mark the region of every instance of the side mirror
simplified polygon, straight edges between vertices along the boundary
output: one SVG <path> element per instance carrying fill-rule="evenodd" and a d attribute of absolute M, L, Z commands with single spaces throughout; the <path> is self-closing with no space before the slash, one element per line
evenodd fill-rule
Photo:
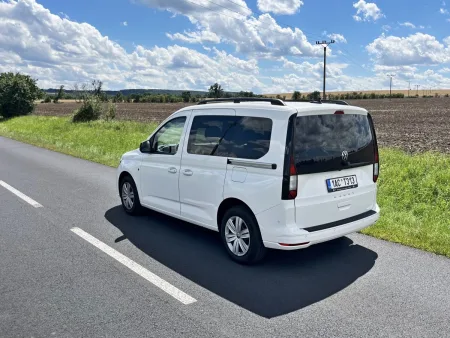
<path fill-rule="evenodd" d="M 151 151 L 151 144 L 150 140 L 147 140 L 143 142 L 140 145 L 140 151 L 143 153 L 150 153 Z"/>

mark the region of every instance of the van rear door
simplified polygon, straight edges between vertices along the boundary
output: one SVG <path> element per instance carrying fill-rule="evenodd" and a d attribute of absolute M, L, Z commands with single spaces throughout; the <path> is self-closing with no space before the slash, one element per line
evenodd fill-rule
<path fill-rule="evenodd" d="M 346 109 L 345 113 L 341 111 L 322 111 L 313 115 L 299 113 L 295 119 L 293 135 L 293 161 L 297 175 L 297 195 L 295 199 L 296 222 L 300 228 L 318 227 L 323 225 L 371 213 L 376 207 L 376 184 L 374 180 L 374 165 L 378 160 L 376 139 L 371 120 L 365 111 L 359 110 Z"/>

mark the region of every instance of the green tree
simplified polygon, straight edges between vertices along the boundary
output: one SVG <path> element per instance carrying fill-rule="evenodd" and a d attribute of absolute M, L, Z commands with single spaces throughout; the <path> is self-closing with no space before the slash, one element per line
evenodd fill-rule
<path fill-rule="evenodd" d="M 191 97 L 191 92 L 189 91 L 185 91 L 183 92 L 182 92 L 181 96 L 184 102 L 186 103 L 190 101 Z"/>
<path fill-rule="evenodd" d="M 214 85 L 210 86 L 209 91 L 209 97 L 212 98 L 219 98 L 223 96 L 224 91 L 221 86 L 220 84 L 216 83 Z"/>
<path fill-rule="evenodd" d="M 42 91 L 36 86 L 36 80 L 27 75 L 9 72 L 9 73 L 0 73 L 0 116 L 7 118 L 15 116 L 26 115 L 32 112 L 34 108 L 34 101 L 38 99 L 42 98 Z"/>
<path fill-rule="evenodd" d="M 308 97 L 309 101 L 310 100 L 318 101 L 321 97 L 321 93 L 318 91 L 314 91 L 314 92 L 309 94 Z"/>
<path fill-rule="evenodd" d="M 123 95 L 120 91 L 114 96 L 113 101 L 113 102 L 118 103 L 120 103 L 124 101 L 124 99 Z"/>
<path fill-rule="evenodd" d="M 55 97 L 53 101 L 54 103 L 58 103 L 58 101 L 64 97 L 64 85 L 61 85 L 56 96 Z"/>
<path fill-rule="evenodd" d="M 297 101 L 301 99 L 301 93 L 298 91 L 294 91 L 294 92 L 292 96 L 292 100 L 293 100 Z"/>

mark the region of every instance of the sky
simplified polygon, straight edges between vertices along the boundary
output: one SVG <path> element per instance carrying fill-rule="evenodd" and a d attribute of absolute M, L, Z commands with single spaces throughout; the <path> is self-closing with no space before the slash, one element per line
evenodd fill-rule
<path fill-rule="evenodd" d="M 54 88 L 64 85 L 68 89 L 95 79 L 103 81 L 105 89 L 113 90 L 139 88 L 205 90 L 216 81 L 227 91 L 252 91 L 256 93 L 284 93 L 296 90 L 304 93 L 322 89 L 323 63 L 323 47 L 315 42 L 335 40 L 327 49 L 327 91 L 349 90 L 356 91 L 389 89 L 389 75 L 393 75 L 393 89 L 408 89 L 420 84 L 422 88 L 450 88 L 450 3 L 440 0 L 417 1 L 405 0 L 357 0 L 115 0 L 0 0 L 0 72 L 20 72 L 36 78 L 41 88 Z"/>

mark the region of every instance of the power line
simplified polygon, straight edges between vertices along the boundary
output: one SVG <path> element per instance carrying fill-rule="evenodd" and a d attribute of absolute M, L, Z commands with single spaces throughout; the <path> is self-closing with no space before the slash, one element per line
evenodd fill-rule
<path fill-rule="evenodd" d="M 243 14 L 240 12 L 235 11 L 227 7 L 216 3 L 210 0 L 205 0 L 207 1 L 214 4 L 227 10 L 235 13 L 246 17 L 248 15 Z M 249 9 L 252 14 L 252 12 L 248 7 L 247 9 L 248 11 Z M 246 7 L 242 6 L 240 6 L 244 8 Z"/>

